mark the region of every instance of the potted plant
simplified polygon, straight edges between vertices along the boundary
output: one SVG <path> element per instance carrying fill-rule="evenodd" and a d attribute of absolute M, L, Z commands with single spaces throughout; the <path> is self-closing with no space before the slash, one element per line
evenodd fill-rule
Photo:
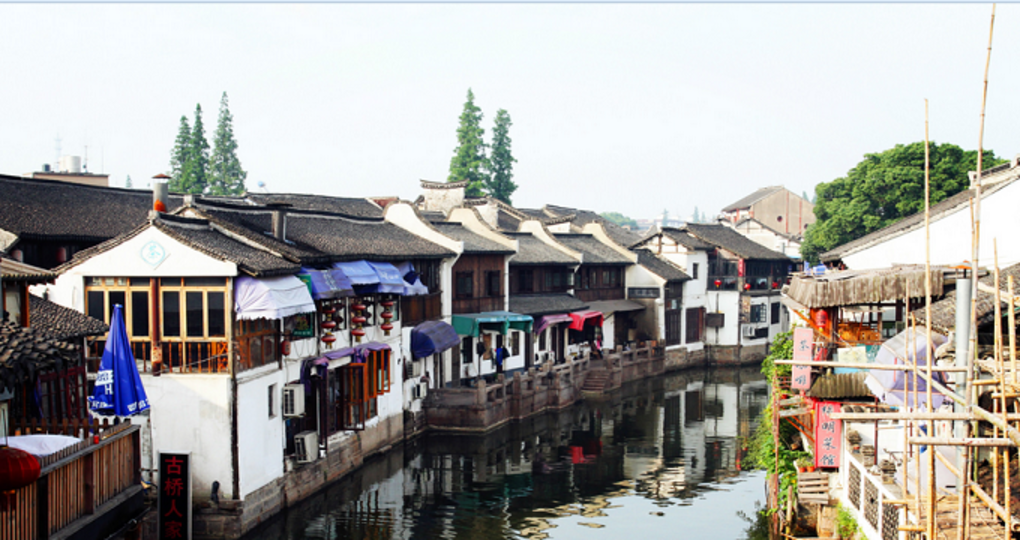
<path fill-rule="evenodd" d="M 795 462 L 798 472 L 813 472 L 814 467 L 811 459 L 807 456 L 798 458 Z"/>

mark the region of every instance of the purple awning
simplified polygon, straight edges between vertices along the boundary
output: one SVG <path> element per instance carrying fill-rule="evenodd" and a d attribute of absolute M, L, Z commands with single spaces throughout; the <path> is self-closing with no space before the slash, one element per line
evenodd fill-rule
<path fill-rule="evenodd" d="M 427 321 L 415 327 L 411 333 L 411 353 L 413 358 L 423 358 L 446 351 L 460 343 L 460 337 L 451 325 L 441 321 Z"/>
<path fill-rule="evenodd" d="M 573 320 L 569 314 L 564 313 L 560 314 L 552 314 L 539 317 L 535 330 L 535 333 L 540 333 L 550 326 L 554 324 L 565 322 L 570 322 Z"/>

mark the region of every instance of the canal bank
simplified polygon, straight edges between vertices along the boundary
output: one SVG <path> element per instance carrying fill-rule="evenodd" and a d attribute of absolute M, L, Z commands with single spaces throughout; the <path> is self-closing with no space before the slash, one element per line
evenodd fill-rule
<path fill-rule="evenodd" d="M 303 500 L 246 536 L 244 540 L 316 538 L 435 538 L 467 535 L 473 538 L 592 538 L 639 534 L 648 538 L 672 538 L 681 527 L 695 537 L 697 530 L 723 538 L 741 538 L 748 525 L 739 512 L 751 517 L 763 494 L 761 474 L 742 471 L 741 439 L 751 433 L 762 408 L 767 404 L 767 387 L 756 368 L 692 369 L 629 383 L 599 401 L 586 401 L 505 424 L 484 434 L 428 432 L 365 461 L 363 466 Z"/>

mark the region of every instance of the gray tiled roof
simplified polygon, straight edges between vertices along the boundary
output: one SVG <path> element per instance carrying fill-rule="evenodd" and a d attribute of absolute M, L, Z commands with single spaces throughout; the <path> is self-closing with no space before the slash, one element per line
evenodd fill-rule
<path fill-rule="evenodd" d="M 594 212 L 590 211 L 554 205 L 546 205 L 545 210 L 550 213 L 559 216 L 573 215 L 572 223 L 580 228 L 589 223 L 595 222 L 601 224 L 610 238 L 622 246 L 627 247 L 641 240 L 641 235 L 633 231 L 624 228 Z"/>
<path fill-rule="evenodd" d="M 102 241 L 130 231 L 145 221 L 152 204 L 152 191 L 91 186 L 52 180 L 30 179 L 0 175 L 0 228 L 22 238 Z M 169 211 L 182 205 L 182 197 L 173 194 L 168 201 Z"/>
<path fill-rule="evenodd" d="M 226 235 L 214 229 L 207 220 L 184 218 L 178 216 L 160 215 L 151 225 L 186 245 L 213 257 L 223 260 L 233 262 L 244 272 L 259 277 L 293 274 L 300 270 L 300 265 L 286 260 L 266 251 L 256 248 Z"/>
<path fill-rule="evenodd" d="M 38 283 L 42 283 L 50 281 L 56 278 L 56 274 L 54 272 L 30 265 L 8 258 L 0 259 L 0 276 L 5 281 L 18 281 Z"/>
<path fill-rule="evenodd" d="M 79 358 L 76 347 L 55 338 L 43 331 L 28 327 L 22 327 L 9 321 L 0 321 L 0 391 L 14 389 L 17 385 L 34 382 L 39 373 L 54 370 L 62 370 L 78 364 Z"/>
<path fill-rule="evenodd" d="M 446 222 L 432 224 L 443 235 L 456 240 L 464 242 L 464 253 L 469 254 L 514 254 L 514 250 L 482 236 L 475 233 L 462 225 L 458 223 Z"/>
<path fill-rule="evenodd" d="M 547 244 L 530 233 L 509 233 L 503 233 L 510 238 L 519 240 L 519 249 L 516 256 L 511 259 L 510 265 L 540 265 L 544 264 L 561 265 L 576 265 L 580 262 L 566 253 Z"/>
<path fill-rule="evenodd" d="M 391 260 L 404 260 L 412 258 L 441 258 L 455 256 L 452 251 L 381 219 L 356 219 L 335 215 L 288 211 L 286 229 L 287 244 L 302 263 L 320 262 L 323 258 L 333 261 L 360 259 Z M 261 234 L 265 242 L 281 243 L 271 236 L 271 211 L 264 209 L 215 208 L 206 206 L 202 210 L 207 214 L 249 230 L 255 239 Z"/>
<path fill-rule="evenodd" d="M 590 234 L 562 233 L 554 234 L 555 239 L 570 248 L 583 254 L 583 264 L 622 265 L 634 264 L 629 258 L 603 243 Z"/>
<path fill-rule="evenodd" d="M 727 250 L 744 259 L 779 260 L 790 262 L 790 258 L 783 254 L 769 249 L 751 240 L 730 228 L 724 225 L 714 224 L 702 224 L 688 223 L 685 228 L 698 238 L 704 241 Z"/>
<path fill-rule="evenodd" d="M 784 186 L 771 186 L 767 187 L 761 188 L 750 194 L 729 205 L 721 210 L 724 212 L 729 212 L 749 207 L 755 203 L 774 193 L 783 190 Z"/>
<path fill-rule="evenodd" d="M 955 330 L 956 290 L 947 293 L 944 298 L 932 303 L 932 328 L 941 333 L 946 333 Z M 979 328 L 994 323 L 995 306 L 994 293 L 979 289 L 975 303 L 977 319 Z M 1002 304 L 1001 313 L 1004 318 L 1004 332 L 1008 327 L 1005 318 L 1008 313 L 1008 300 L 1007 289 L 1009 276 L 1013 276 L 1015 290 L 1020 288 L 1020 263 L 1000 269 L 1000 300 Z M 921 328 L 926 322 L 926 310 L 923 306 L 911 312 L 917 319 L 917 323 Z M 989 274 L 979 279 L 980 283 L 994 288 L 994 274 Z"/>
<path fill-rule="evenodd" d="M 35 295 L 30 295 L 30 326 L 45 332 L 56 339 L 64 340 L 89 336 L 96 336 L 105 334 L 109 328 L 104 322 L 72 309 L 64 307 Z"/>
<path fill-rule="evenodd" d="M 533 316 L 556 313 L 565 313 L 585 309 L 588 305 L 570 294 L 530 294 L 528 295 L 510 295 L 509 300 L 510 311 L 517 313 Z"/>
<path fill-rule="evenodd" d="M 337 213 L 355 217 L 376 217 L 381 218 L 384 210 L 378 205 L 366 198 L 339 197 L 322 195 L 304 194 L 249 193 L 245 196 L 256 204 L 263 205 L 277 203 L 289 204 L 294 210 L 305 210 L 323 212 Z"/>
<path fill-rule="evenodd" d="M 715 246 L 696 237 L 686 231 L 671 227 L 662 228 L 660 233 L 690 250 L 712 250 Z M 643 243 L 650 238 L 657 236 L 660 232 L 652 232 L 637 244 Z"/>
<path fill-rule="evenodd" d="M 692 279 L 682 269 L 671 262 L 657 255 L 646 249 L 638 249 L 634 250 L 638 256 L 638 264 L 646 268 L 653 273 L 662 278 L 668 281 L 686 281 Z"/>

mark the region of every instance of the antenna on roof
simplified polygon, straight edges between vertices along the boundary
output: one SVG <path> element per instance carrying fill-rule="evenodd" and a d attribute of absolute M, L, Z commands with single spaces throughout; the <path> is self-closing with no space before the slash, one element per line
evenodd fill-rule
<path fill-rule="evenodd" d="M 257 183 L 257 187 L 261 189 L 264 193 L 268 193 L 265 182 L 264 181 L 260 181 Z"/>

